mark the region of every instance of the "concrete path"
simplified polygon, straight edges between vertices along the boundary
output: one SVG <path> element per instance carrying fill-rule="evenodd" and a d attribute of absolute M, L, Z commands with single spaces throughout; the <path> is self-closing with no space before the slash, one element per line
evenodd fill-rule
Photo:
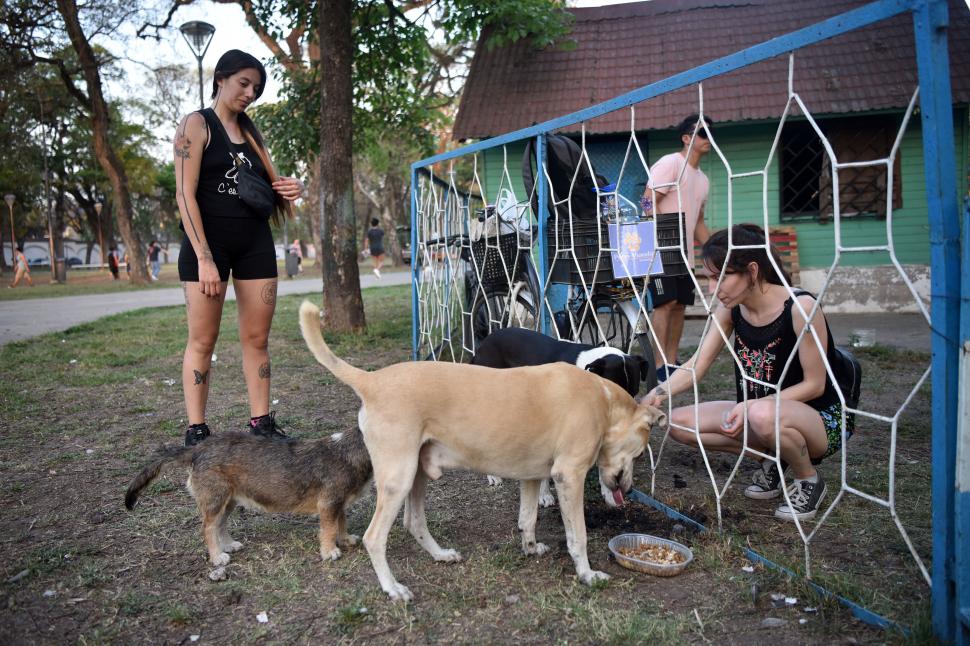
<path fill-rule="evenodd" d="M 0 302 L 0 345 L 50 332 L 59 331 L 106 316 L 137 309 L 178 305 L 185 303 L 182 288 L 170 288 L 75 296 Z M 323 290 L 320 277 L 290 280 L 280 279 L 278 291 L 279 296 L 318 293 Z M 410 283 L 410 272 L 386 272 L 381 280 L 369 273 L 361 276 L 361 287 L 390 286 Z M 234 300 L 235 296 L 230 282 L 227 299 Z"/>

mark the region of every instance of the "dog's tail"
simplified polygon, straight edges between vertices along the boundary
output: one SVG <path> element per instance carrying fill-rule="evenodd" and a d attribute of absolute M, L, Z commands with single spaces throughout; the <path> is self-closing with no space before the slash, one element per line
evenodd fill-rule
<path fill-rule="evenodd" d="M 142 491 L 152 483 L 159 475 L 164 466 L 172 462 L 189 463 L 195 447 L 180 447 L 164 446 L 159 449 L 159 458 L 144 467 L 140 473 L 133 479 L 128 488 L 125 497 L 125 507 L 130 510 L 134 508 Z"/>
<path fill-rule="evenodd" d="M 357 390 L 361 377 L 366 376 L 366 372 L 347 363 L 335 355 L 330 349 L 324 340 L 321 329 L 319 308 L 305 300 L 300 307 L 300 326 L 304 340 L 317 361 L 323 365 L 339 379 Z"/>

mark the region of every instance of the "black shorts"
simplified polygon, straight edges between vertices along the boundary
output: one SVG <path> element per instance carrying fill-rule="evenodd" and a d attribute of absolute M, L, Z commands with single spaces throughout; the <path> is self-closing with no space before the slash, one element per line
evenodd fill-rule
<path fill-rule="evenodd" d="M 242 280 L 276 278 L 278 274 L 275 246 L 268 221 L 251 218 L 214 217 L 203 220 L 203 226 L 208 245 L 222 281 L 228 281 L 231 274 L 234 279 Z M 187 232 L 183 238 L 178 260 L 179 277 L 182 282 L 198 282 L 198 261 Z"/>
<path fill-rule="evenodd" d="M 382 256 L 386 253 L 383 247 L 378 247 L 374 246 L 376 247 L 371 247 L 370 252 L 372 256 Z"/>
<path fill-rule="evenodd" d="M 671 277 L 661 276 L 652 277 L 649 284 L 652 307 L 657 307 L 673 301 L 689 307 L 695 303 L 695 290 L 694 283 L 690 275 L 683 275 Z"/>

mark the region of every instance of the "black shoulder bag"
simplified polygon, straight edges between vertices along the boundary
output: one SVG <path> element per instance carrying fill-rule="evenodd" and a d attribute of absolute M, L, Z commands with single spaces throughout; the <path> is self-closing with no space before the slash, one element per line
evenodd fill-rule
<path fill-rule="evenodd" d="M 272 215 L 276 205 L 276 196 L 272 186 L 251 167 L 236 150 L 236 145 L 231 142 L 223 125 L 212 109 L 208 109 L 212 115 L 232 157 L 237 171 L 236 177 L 238 197 L 245 204 L 259 217 L 263 219 L 269 219 Z"/>

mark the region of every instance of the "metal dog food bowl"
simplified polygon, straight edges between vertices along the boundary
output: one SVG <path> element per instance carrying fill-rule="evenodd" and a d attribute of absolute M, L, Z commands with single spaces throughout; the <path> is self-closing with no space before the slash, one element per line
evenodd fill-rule
<path fill-rule="evenodd" d="M 624 567 L 633 570 L 663 577 L 675 576 L 683 571 L 693 560 L 693 553 L 689 548 L 678 542 L 646 534 L 627 533 L 619 535 L 611 539 L 608 544 L 608 548 L 618 563 Z M 685 559 L 682 563 L 670 564 L 663 564 L 634 558 L 620 553 L 619 549 L 635 549 L 645 545 L 659 545 L 670 548 L 683 555 Z"/>

